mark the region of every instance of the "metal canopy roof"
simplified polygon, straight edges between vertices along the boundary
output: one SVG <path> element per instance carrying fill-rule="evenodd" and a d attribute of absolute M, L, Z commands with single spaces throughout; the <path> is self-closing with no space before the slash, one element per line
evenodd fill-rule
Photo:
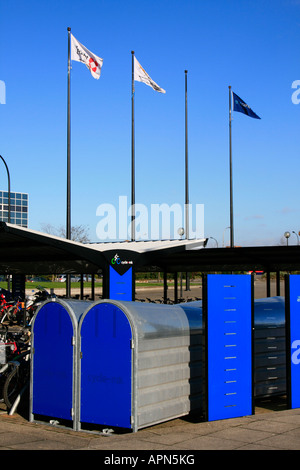
<path fill-rule="evenodd" d="M 167 268 L 168 272 L 178 272 L 183 271 L 198 272 L 217 272 L 263 270 L 267 272 L 286 271 L 295 271 L 300 270 L 300 246 L 262 246 L 256 247 L 217 248 L 211 248 L 195 251 L 187 251 L 183 254 L 181 253 L 174 253 L 171 255 L 166 254 L 158 259 L 154 253 L 152 256 L 152 263 L 158 263 L 163 268 Z"/>
<path fill-rule="evenodd" d="M 84 245 L 91 248 L 94 250 L 98 250 L 102 252 L 109 251 L 126 250 L 135 252 L 140 254 L 162 250 L 167 251 L 168 249 L 168 253 L 178 251 L 182 252 L 184 250 L 199 249 L 206 245 L 207 239 L 192 239 L 188 240 L 184 239 L 180 239 L 178 240 L 159 240 L 149 241 L 151 240 L 112 242 L 107 242 L 86 244 Z"/>
<path fill-rule="evenodd" d="M 37 274 L 64 273 L 72 272 L 81 273 L 97 273 L 101 268 L 105 266 L 106 261 L 101 252 L 95 253 L 93 257 L 91 255 L 91 250 L 82 244 L 54 236 L 45 234 L 13 225 L 0 222 L 0 273 L 23 274 L 28 274 L 33 273 Z"/>
<path fill-rule="evenodd" d="M 0 273 L 42 274 L 69 273 L 78 273 L 89 274 L 98 273 L 107 268 L 110 259 L 115 253 L 124 254 L 133 258 L 136 269 L 140 271 L 160 270 L 170 272 L 179 272 L 183 271 L 196 272 L 213 272 L 259 270 L 270 271 L 279 271 L 300 270 L 300 246 L 279 246 L 224 248 L 204 248 L 208 239 L 196 240 L 146 241 L 84 244 L 9 224 L 0 221 Z"/>
<path fill-rule="evenodd" d="M 106 268 L 111 257 L 117 252 L 133 257 L 137 269 L 147 268 L 151 262 L 151 256 L 155 253 L 159 257 L 167 253 L 183 253 L 190 249 L 202 248 L 206 243 L 206 239 L 198 240 L 182 240 L 154 241 L 102 243 L 85 244 L 73 241 L 6 223 L 0 221 L 0 273 L 21 274 L 36 273 L 34 274 L 76 273 L 91 274 L 100 272 Z"/>

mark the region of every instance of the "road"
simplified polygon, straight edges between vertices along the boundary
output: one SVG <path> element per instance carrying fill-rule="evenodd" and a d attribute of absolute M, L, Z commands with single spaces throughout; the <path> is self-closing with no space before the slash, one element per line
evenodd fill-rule
<path fill-rule="evenodd" d="M 146 301 L 148 298 L 152 301 L 156 301 L 161 302 L 163 299 L 163 287 L 157 288 L 141 288 L 139 286 L 136 290 L 136 300 L 141 300 Z M 183 301 L 202 299 L 202 286 L 193 286 L 192 284 L 190 290 L 185 290 L 185 283 L 182 290 L 182 297 Z M 265 279 L 258 278 L 254 282 L 254 295 L 255 299 L 267 297 L 267 287 Z M 276 296 L 276 281 L 271 279 L 271 296 Z M 173 286 L 168 288 L 168 297 L 172 302 L 174 299 L 174 290 Z M 280 286 L 280 291 L 281 295 L 284 295 L 284 280 L 282 280 Z M 180 289 L 178 289 L 178 297 L 180 297 Z"/>

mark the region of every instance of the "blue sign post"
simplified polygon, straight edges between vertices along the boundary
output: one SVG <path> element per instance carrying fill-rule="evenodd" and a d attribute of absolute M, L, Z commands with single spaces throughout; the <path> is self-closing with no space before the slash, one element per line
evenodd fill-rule
<path fill-rule="evenodd" d="M 244 275 L 226 274 L 216 275 L 212 274 L 204 277 L 203 292 L 203 310 L 206 327 L 206 349 L 207 359 L 206 363 L 207 391 L 207 417 L 208 421 L 231 418 L 253 414 L 254 410 L 253 401 L 253 283 L 251 275 Z"/>
<path fill-rule="evenodd" d="M 113 300 L 126 301 L 134 301 L 135 297 L 135 270 L 134 265 L 138 254 L 129 250 L 120 250 L 117 252 L 113 250 L 107 250 L 104 254 L 108 262 L 108 268 L 106 280 L 107 280 L 107 285 L 104 293 L 106 297 Z"/>
<path fill-rule="evenodd" d="M 129 300 L 129 301 L 133 300 L 133 269 L 131 266 L 124 274 L 119 274 L 114 268 L 110 266 L 109 271 L 109 299 L 124 301 L 122 300 Z"/>
<path fill-rule="evenodd" d="M 286 316 L 287 356 L 287 390 L 288 404 L 289 408 L 300 408 L 300 275 L 286 275 Z"/>

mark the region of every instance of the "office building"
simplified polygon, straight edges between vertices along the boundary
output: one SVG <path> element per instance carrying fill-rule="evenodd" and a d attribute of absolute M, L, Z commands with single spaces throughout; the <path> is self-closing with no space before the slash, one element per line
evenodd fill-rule
<path fill-rule="evenodd" d="M 28 226 L 28 194 L 24 193 L 14 192 L 10 192 L 10 223 L 18 225 L 27 228 Z M 7 191 L 0 191 L 0 220 L 5 222 L 9 222 L 9 199 Z"/>

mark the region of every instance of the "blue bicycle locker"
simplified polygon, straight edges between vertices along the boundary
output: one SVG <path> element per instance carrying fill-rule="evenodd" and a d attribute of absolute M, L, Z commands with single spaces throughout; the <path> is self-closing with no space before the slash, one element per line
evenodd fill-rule
<path fill-rule="evenodd" d="M 131 429 L 135 432 L 144 427 L 188 414 L 201 408 L 203 402 L 202 395 L 202 365 L 201 361 L 202 339 L 202 318 L 200 309 L 168 305 L 127 301 L 103 300 L 96 303 L 84 313 L 79 323 L 80 357 L 78 361 L 80 386 L 79 390 L 79 430 L 92 423 L 101 425 Z"/>
<path fill-rule="evenodd" d="M 76 412 L 76 405 L 77 337 L 79 317 L 92 302 L 60 300 L 54 299 L 44 303 L 35 314 L 32 325 L 32 356 L 30 389 L 30 421 L 36 419 L 44 421 L 50 417 L 55 421 L 64 420 L 70 420 L 75 430 L 77 421 Z"/>

